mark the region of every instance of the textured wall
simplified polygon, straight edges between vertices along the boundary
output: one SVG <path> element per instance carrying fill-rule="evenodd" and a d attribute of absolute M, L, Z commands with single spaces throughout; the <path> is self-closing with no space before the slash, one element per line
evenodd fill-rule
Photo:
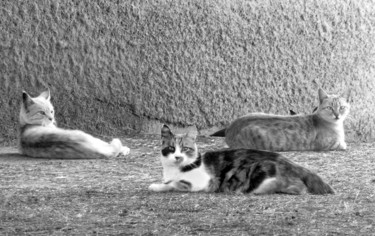
<path fill-rule="evenodd" d="M 45 86 L 50 86 L 57 114 L 57 119 L 61 126 L 86 130 L 96 134 L 119 135 L 141 131 L 158 131 L 158 122 L 167 122 L 179 126 L 195 126 L 200 130 L 224 125 L 235 118 L 248 112 L 260 111 L 284 114 L 291 108 L 299 112 L 309 112 L 317 102 L 317 89 L 321 86 L 329 92 L 344 91 L 347 87 L 352 89 L 352 112 L 346 123 L 347 133 L 351 140 L 375 141 L 375 82 L 374 78 L 375 52 L 375 3 L 370 1 L 344 1 L 340 0 L 320 1 L 295 1 L 275 0 L 271 1 L 219 0 L 102 1 L 80 0 L 48 0 L 28 1 L 1 0 L 0 5 L 0 94 L 0 111 L 3 117 L 0 132 L 7 140 L 16 136 L 20 95 L 22 88 L 35 95 Z"/>

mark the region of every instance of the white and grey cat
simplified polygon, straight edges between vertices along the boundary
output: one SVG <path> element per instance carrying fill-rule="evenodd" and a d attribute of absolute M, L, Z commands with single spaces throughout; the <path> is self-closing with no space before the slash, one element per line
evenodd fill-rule
<path fill-rule="evenodd" d="M 225 129 L 219 131 L 211 136 L 225 136 L 225 140 L 228 146 L 232 148 L 250 148 L 274 151 L 299 151 L 312 150 L 316 151 L 329 150 L 344 150 L 348 147 L 345 141 L 344 125 L 344 121 L 349 113 L 350 107 L 347 97 L 335 95 L 329 95 L 323 90 L 319 88 L 319 105 L 313 113 L 305 115 L 304 114 L 287 116 L 258 113 L 252 113 L 239 118 L 235 120 Z"/>
<path fill-rule="evenodd" d="M 164 125 L 161 130 L 162 140 L 161 162 L 163 169 L 163 182 L 151 184 L 149 190 L 157 192 L 173 191 L 210 192 L 235 192 L 261 194 L 271 194 L 275 193 L 294 194 L 300 194 L 306 191 L 312 194 L 333 194 L 334 190 L 317 175 L 306 168 L 296 164 L 281 155 L 277 153 L 265 151 L 249 149 L 226 149 L 215 151 L 209 151 L 202 155 L 199 152 L 195 141 L 196 135 L 190 133 L 180 136 L 174 135 L 171 131 L 168 126 Z"/>
<path fill-rule="evenodd" d="M 19 148 L 20 152 L 27 156 L 38 158 L 65 159 L 90 159 L 116 157 L 121 154 L 126 155 L 130 152 L 129 148 L 122 145 L 120 139 L 114 139 L 109 143 L 96 138 L 91 135 L 79 130 L 66 130 L 57 127 L 54 116 L 54 109 L 50 99 L 50 90 L 42 92 L 38 97 L 32 98 L 28 93 L 23 92 L 22 97 L 22 101 L 19 119 L 20 125 Z"/>

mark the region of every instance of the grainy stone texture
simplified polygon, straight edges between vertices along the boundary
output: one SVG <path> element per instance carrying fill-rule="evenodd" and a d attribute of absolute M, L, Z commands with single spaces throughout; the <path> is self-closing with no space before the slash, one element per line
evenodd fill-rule
<path fill-rule="evenodd" d="M 1 0 L 0 5 L 0 94 L 0 110 L 2 117 L 0 132 L 5 139 L 15 139 L 17 132 L 18 112 L 21 93 L 24 89 L 35 95 L 46 86 L 50 87 L 60 126 L 85 130 L 95 134 L 118 135 L 140 132 L 159 132 L 159 122 L 165 122 L 179 126 L 189 126 L 202 131 L 225 125 L 238 116 L 257 111 L 286 114 L 290 108 L 300 112 L 310 112 L 317 103 L 317 88 L 322 87 L 329 92 L 340 92 L 351 87 L 352 112 L 346 123 L 347 135 L 351 141 L 375 141 L 375 79 L 375 49 L 375 3 L 371 1 L 308 1 L 261 0 L 257 1 L 233 0 L 191 0 L 129 1 L 49 0 L 27 1 Z"/>

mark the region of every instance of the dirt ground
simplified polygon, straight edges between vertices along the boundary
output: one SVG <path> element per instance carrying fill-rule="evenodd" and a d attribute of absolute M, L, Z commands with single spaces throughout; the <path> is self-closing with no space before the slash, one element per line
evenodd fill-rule
<path fill-rule="evenodd" d="M 151 183 L 161 181 L 161 166 L 159 162 L 160 140 L 158 136 L 139 135 L 120 139 L 132 149 L 130 155 L 111 159 L 93 160 L 63 160 L 33 159 L 19 155 L 15 146 L 0 147 L 0 235 L 229 235 L 375 235 L 375 143 L 349 143 L 348 151 L 318 152 L 288 152 L 282 153 L 292 160 L 315 171 L 334 187 L 336 194 L 327 196 L 305 195 L 296 196 L 282 195 L 259 196 L 239 194 L 197 193 L 153 193 L 146 190 Z M 222 148 L 224 143 L 222 138 L 198 137 L 198 145 L 202 152 Z"/>

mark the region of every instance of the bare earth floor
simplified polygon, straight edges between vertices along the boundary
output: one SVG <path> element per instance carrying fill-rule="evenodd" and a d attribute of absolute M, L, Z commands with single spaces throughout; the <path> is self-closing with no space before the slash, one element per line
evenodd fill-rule
<path fill-rule="evenodd" d="M 166 235 L 375 235 L 375 144 L 362 143 L 358 144 L 350 143 L 348 151 L 318 152 L 285 152 L 285 156 L 298 163 L 315 171 L 335 188 L 337 194 L 328 196 L 304 195 L 297 196 L 283 195 L 274 195 L 260 196 L 237 194 L 199 193 L 153 193 L 146 190 L 151 183 L 161 181 L 161 166 L 158 159 L 160 142 L 158 136 L 135 136 L 121 139 L 133 150 L 128 156 L 102 160 L 56 160 L 27 158 L 17 154 L 15 147 L 0 148 L 0 235 Z M 224 143 L 221 138 L 201 138 L 197 140 L 202 152 L 223 147 Z"/>

